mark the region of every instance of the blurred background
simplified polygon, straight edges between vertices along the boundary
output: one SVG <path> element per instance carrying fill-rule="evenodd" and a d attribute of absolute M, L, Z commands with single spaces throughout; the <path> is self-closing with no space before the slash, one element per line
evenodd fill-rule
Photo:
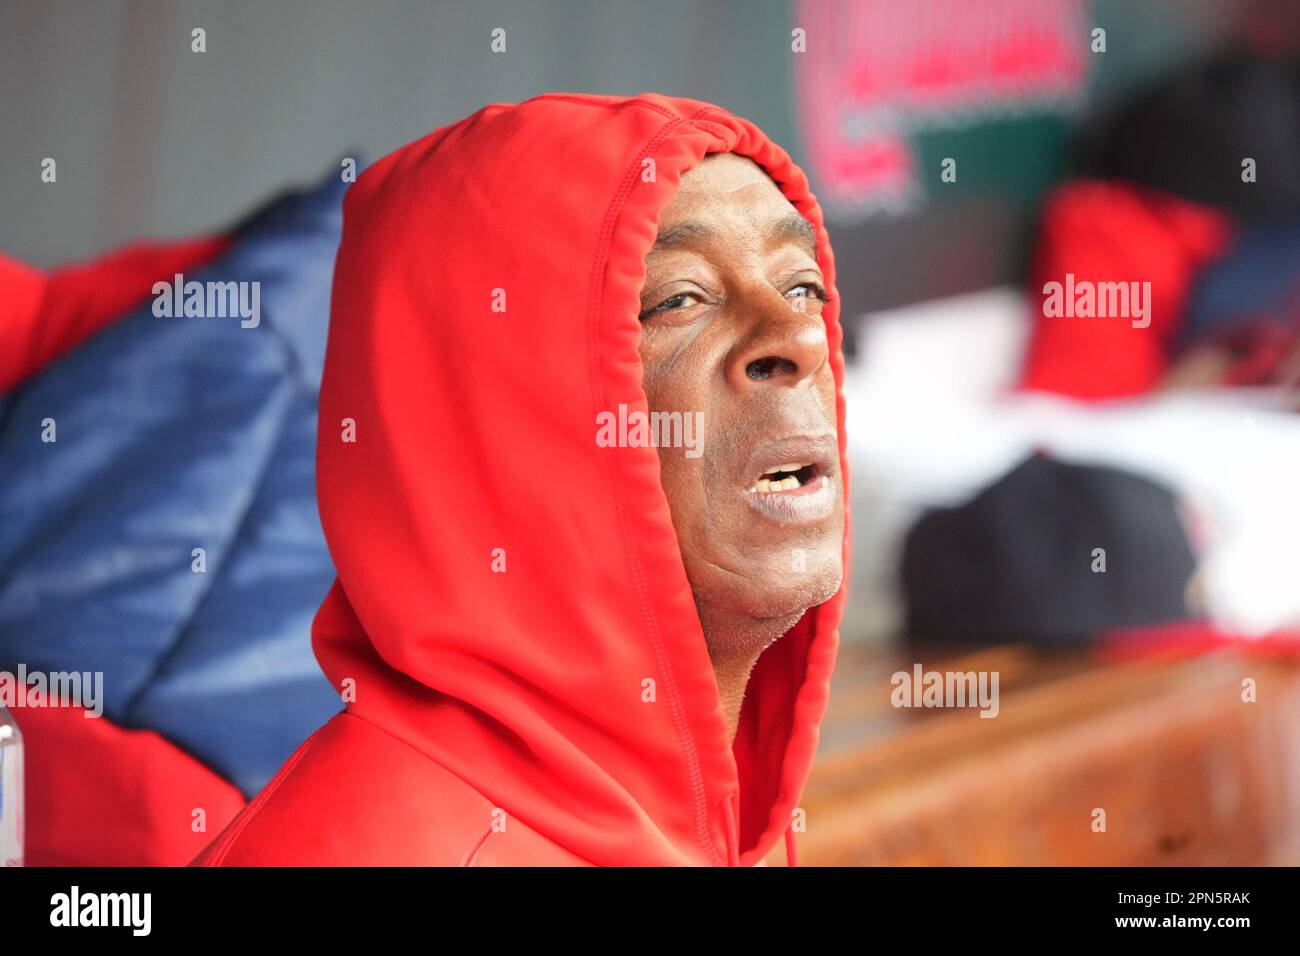
<path fill-rule="evenodd" d="M 333 575 L 315 514 L 312 480 L 315 404 L 346 160 L 364 163 L 486 104 L 560 90 L 631 94 L 649 90 L 711 101 L 756 122 L 806 169 L 827 211 L 845 310 L 855 553 L 842 659 L 807 804 L 801 863 L 1300 864 L 1299 505 L 1300 251 L 1300 5 L 1282 0 L 827 0 L 372 2 L 58 2 L 0 2 L 0 251 L 9 346 L 0 363 L 0 665 L 105 671 L 104 721 L 33 712 L 13 714 L 27 744 L 27 863 L 186 863 L 338 703 L 309 654 L 309 623 Z M 159 337 L 142 302 L 154 280 L 201 269 L 261 280 L 274 341 L 188 325 Z M 967 708 L 899 705 L 894 674 L 927 671 L 999 676 L 997 720 Z M 1053 313 L 1048 286 L 1075 284 L 1136 283 L 1121 314 Z M 61 428 L 110 435 L 55 466 L 24 444 L 52 408 Z M 162 822 L 207 806 L 205 830 Z M 496 27 L 506 29 L 506 53 L 487 48 Z"/>
<path fill-rule="evenodd" d="M 4 169 L 24 169 L 49 155 L 64 160 L 59 190 L 12 188 L 0 195 L 0 235 L 9 254 L 43 266 L 87 256 L 133 239 L 188 234 L 218 226 L 291 183 L 317 178 L 338 157 L 359 151 L 372 159 L 494 101 L 517 101 L 543 91 L 575 90 L 630 94 L 648 90 L 712 101 L 756 122 L 805 166 L 810 155 L 797 83 L 804 61 L 790 54 L 790 31 L 801 21 L 815 32 L 807 60 L 827 60 L 826 44 L 849 39 L 839 30 L 817 35 L 819 25 L 883 10 L 882 36 L 904 50 L 926 31 L 976 32 L 946 11 L 962 4 L 864 4 L 778 0 L 666 0 L 650 4 L 569 0 L 454 2 L 379 2 L 362 7 L 339 0 L 259 2 L 80 2 L 3 3 L 0 115 L 7 134 L 0 148 Z M 876 309 L 994 285 L 1016 276 L 1037 197 L 1067 169 L 1069 132 L 1081 114 L 1067 107 L 1100 108 L 1234 35 L 1246 4 L 1235 0 L 1099 0 L 1093 3 L 994 4 L 1023 21 L 1041 6 L 1044 28 L 1080 38 L 1064 89 L 1056 90 L 1041 75 L 1018 97 L 981 96 L 977 78 L 945 111 L 917 128 L 912 147 L 925 168 L 950 155 L 970 160 L 951 190 L 928 190 L 911 215 L 886 221 L 846 222 L 834 236 L 840 255 L 855 261 L 842 292 L 856 310 Z M 485 37 L 496 26 L 509 27 L 508 55 L 489 57 L 466 37 Z M 1115 37 L 1104 56 L 1088 55 L 1083 20 L 1106 28 Z M 207 29 L 209 51 L 201 57 L 190 51 L 190 30 Z"/>

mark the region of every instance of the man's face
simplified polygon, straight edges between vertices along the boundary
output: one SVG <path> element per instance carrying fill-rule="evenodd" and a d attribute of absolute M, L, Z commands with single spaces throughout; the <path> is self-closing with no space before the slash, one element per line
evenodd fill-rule
<path fill-rule="evenodd" d="M 813 230 L 763 171 L 749 159 L 724 154 L 710 157 L 682 178 L 680 190 L 661 215 L 657 243 L 646 259 L 647 275 L 641 298 L 643 332 L 640 349 L 650 411 L 703 413 L 703 454 L 689 458 L 681 448 L 659 447 L 663 483 L 697 606 L 764 620 L 797 614 L 835 594 L 842 576 L 843 493 L 837 452 L 835 389 L 822 317 L 825 282 L 816 261 Z"/>

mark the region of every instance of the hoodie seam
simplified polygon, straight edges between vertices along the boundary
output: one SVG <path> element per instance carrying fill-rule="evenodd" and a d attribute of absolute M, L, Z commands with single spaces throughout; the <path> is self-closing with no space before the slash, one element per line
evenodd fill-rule
<path fill-rule="evenodd" d="M 532 99 L 562 102 L 585 106 L 597 106 L 610 111 L 616 111 L 624 108 L 628 105 L 637 105 L 657 113 L 665 118 L 676 122 L 692 120 L 706 112 L 708 108 L 699 110 L 687 119 L 658 104 L 639 96 L 629 97 L 623 100 L 611 102 L 589 99 L 577 94 L 564 94 L 540 94 Z"/>
<path fill-rule="evenodd" d="M 479 855 L 490 841 L 495 832 L 493 825 L 489 823 L 484 833 L 478 837 L 470 847 L 462 856 L 459 866 L 464 867 L 470 867 L 475 866 Z"/>
<path fill-rule="evenodd" d="M 622 471 L 612 457 L 607 459 L 625 553 L 629 556 L 643 626 L 648 630 L 656 663 L 667 680 L 671 703 L 671 719 L 686 761 L 689 781 L 693 797 L 697 841 L 714 863 L 729 863 L 719 853 L 710 832 L 710 809 L 707 790 L 694 737 L 686 717 L 672 661 L 667 653 L 657 615 L 648 597 L 643 562 L 636 537 L 628 526 L 628 506 Z M 606 279 L 614 230 L 627 205 L 642 159 L 681 128 L 694 124 L 709 108 L 704 107 L 687 117 L 674 116 L 644 143 L 628 167 L 604 218 L 589 290 L 588 316 L 589 370 L 595 408 L 603 408 L 601 320 L 601 309 L 606 293 Z M 662 115 L 666 112 L 645 100 L 631 100 Z"/>
<path fill-rule="evenodd" d="M 301 744 L 262 792 L 258 794 L 252 802 L 248 804 L 228 836 L 218 838 L 219 844 L 214 848 L 212 857 L 206 863 L 210 866 L 219 866 L 229 854 L 235 843 L 264 806 L 279 788 L 296 766 L 317 741 L 315 733 Z"/>

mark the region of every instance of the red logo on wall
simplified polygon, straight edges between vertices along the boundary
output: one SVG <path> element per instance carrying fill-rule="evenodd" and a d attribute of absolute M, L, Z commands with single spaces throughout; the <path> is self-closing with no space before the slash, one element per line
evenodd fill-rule
<path fill-rule="evenodd" d="M 910 139 L 914 132 L 1075 105 L 1082 96 L 1089 53 L 1082 18 L 1082 0 L 796 0 L 794 27 L 806 30 L 806 52 L 794 55 L 800 126 L 820 201 L 835 219 L 854 220 L 880 210 L 899 212 L 914 206 L 923 195 Z"/>

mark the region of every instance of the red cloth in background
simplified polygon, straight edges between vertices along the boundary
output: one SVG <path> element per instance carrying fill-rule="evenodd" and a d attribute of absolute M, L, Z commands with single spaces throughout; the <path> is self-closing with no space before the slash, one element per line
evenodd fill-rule
<path fill-rule="evenodd" d="M 149 298 L 154 283 L 203 264 L 224 252 L 232 241 L 225 235 L 178 241 L 135 244 L 84 264 L 64 266 L 47 274 L 0 254 L 0 395 Z"/>
<path fill-rule="evenodd" d="M 1215 209 L 1149 188 L 1118 181 L 1075 180 L 1058 188 L 1046 199 L 1030 275 L 1029 296 L 1035 319 L 1019 387 L 1047 391 L 1090 401 L 1144 394 L 1155 387 L 1168 368 L 1168 347 L 1179 326 L 1191 283 L 1198 269 L 1225 251 L 1235 229 L 1230 216 Z M 1066 273 L 1073 273 L 1076 282 L 1150 282 L 1149 327 L 1137 328 L 1126 318 L 1043 317 L 1044 283 L 1065 281 Z"/>
<path fill-rule="evenodd" d="M 1209 621 L 1201 619 L 1111 631 L 1098 636 L 1097 654 L 1104 660 L 1117 662 L 1152 657 L 1175 659 L 1229 649 L 1255 657 L 1290 658 L 1300 656 L 1300 628 L 1281 629 L 1262 635 L 1244 635 L 1225 630 Z"/>
<path fill-rule="evenodd" d="M 125 730 L 103 717 L 87 718 L 79 707 L 21 708 L 13 712 L 24 739 L 25 815 L 25 865 L 115 866 L 184 865 L 245 806 L 244 797 L 233 785 L 151 730 Z M 195 832 L 195 810 L 203 810 L 203 831 Z"/>
<path fill-rule="evenodd" d="M 1021 389 L 1046 391 L 1084 400 L 1101 400 L 1145 394 L 1156 387 L 1169 367 L 1170 346 L 1180 328 L 1197 272 L 1228 250 L 1237 233 L 1233 218 L 1223 211 L 1147 187 L 1116 180 L 1076 180 L 1060 186 L 1046 199 L 1030 274 L 1029 297 L 1035 318 L 1020 384 Z M 1294 656 L 1300 653 L 1300 630 L 1283 630 L 1258 638 L 1225 632 L 1208 621 L 1196 620 L 1109 632 L 1098 636 L 1098 653 L 1107 660 L 1122 660 L 1154 656 L 1189 656 L 1229 648 L 1261 656 Z M 1064 282 L 1068 272 L 1077 282 L 1151 281 L 1150 326 L 1140 329 L 1124 318 L 1045 317 L 1042 313 L 1045 282 Z M 1253 338 L 1225 384 L 1249 381 L 1258 368 L 1274 369 L 1290 341 L 1263 334 L 1270 330 L 1252 327 L 1238 333 Z"/>
<path fill-rule="evenodd" d="M 220 776 L 152 731 L 123 729 L 102 717 L 87 720 L 78 708 L 18 709 L 14 714 L 24 738 L 25 790 L 25 861 L 30 865 L 184 865 L 244 806 L 243 794 Z M 136 244 L 88 263 L 42 272 L 0 254 L 0 395 L 149 299 L 153 284 L 213 260 L 230 246 L 230 237 L 217 236 L 173 242 Z M 206 831 L 192 830 L 194 809 L 206 812 Z"/>

